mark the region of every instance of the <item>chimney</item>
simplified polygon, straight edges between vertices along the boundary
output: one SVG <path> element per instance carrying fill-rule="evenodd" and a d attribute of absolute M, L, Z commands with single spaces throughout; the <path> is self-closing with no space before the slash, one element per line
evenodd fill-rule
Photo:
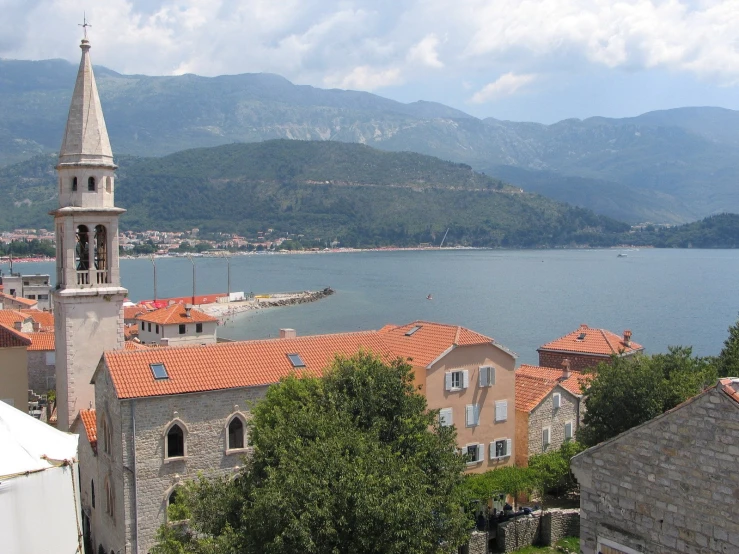
<path fill-rule="evenodd" d="M 191 314 L 192 304 L 188 304 L 185 304 L 185 313 L 187 318 L 191 318 Z"/>
<path fill-rule="evenodd" d="M 32 325 L 33 332 L 39 332 L 41 327 L 40 323 L 36 321 L 34 321 L 33 320 Z"/>
<path fill-rule="evenodd" d="M 282 339 L 296 338 L 297 335 L 295 329 L 285 328 L 284 329 L 280 329 L 279 333 L 279 337 Z"/>
<path fill-rule="evenodd" d="M 571 375 L 571 363 L 569 358 L 565 358 L 562 362 L 563 370 L 563 379 L 568 379 Z"/>
<path fill-rule="evenodd" d="M 628 330 L 628 329 L 624 331 L 623 336 L 623 341 L 625 346 L 630 347 L 631 343 L 631 338 L 632 334 L 631 330 Z"/>

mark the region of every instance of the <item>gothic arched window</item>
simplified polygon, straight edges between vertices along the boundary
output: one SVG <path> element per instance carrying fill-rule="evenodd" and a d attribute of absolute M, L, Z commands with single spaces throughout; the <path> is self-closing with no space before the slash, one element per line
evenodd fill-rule
<path fill-rule="evenodd" d="M 107 178 L 106 176 L 106 192 L 111 193 L 112 191 L 112 179 L 109 175 Z"/>
<path fill-rule="evenodd" d="M 91 177 L 88 178 L 88 191 L 95 191 L 96 189 L 95 187 L 96 183 L 95 178 L 91 176 Z"/>
<path fill-rule="evenodd" d="M 77 227 L 76 238 L 77 242 L 75 250 L 75 257 L 76 267 L 78 271 L 87 271 L 89 268 L 89 231 L 87 225 L 80 225 Z"/>
<path fill-rule="evenodd" d="M 167 458 L 184 457 L 185 453 L 185 439 L 182 427 L 178 424 L 174 423 L 167 432 L 166 437 L 166 452 L 165 454 Z"/>
<path fill-rule="evenodd" d="M 243 449 L 245 445 L 245 428 L 244 423 L 239 415 L 234 415 L 228 425 L 228 441 L 227 448 L 228 450 L 239 449 Z"/>
<path fill-rule="evenodd" d="M 78 181 L 77 177 L 73 177 L 72 179 L 71 188 L 72 191 L 77 191 L 78 185 Z"/>

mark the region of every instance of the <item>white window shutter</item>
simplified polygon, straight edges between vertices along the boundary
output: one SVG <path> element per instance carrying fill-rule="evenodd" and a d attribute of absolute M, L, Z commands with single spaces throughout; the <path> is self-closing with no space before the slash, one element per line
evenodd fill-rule
<path fill-rule="evenodd" d="M 567 422 L 565 425 L 565 439 L 571 439 L 573 438 L 573 434 L 572 430 L 573 426 L 572 422 Z"/>
<path fill-rule="evenodd" d="M 479 425 L 480 415 L 480 405 L 474 405 L 474 423 L 475 425 Z"/>
<path fill-rule="evenodd" d="M 506 442 L 506 456 L 512 456 L 512 439 L 507 439 Z"/>
<path fill-rule="evenodd" d="M 554 393 L 553 396 L 553 406 L 556 410 L 557 409 L 561 407 L 561 394 L 559 393 Z"/>
<path fill-rule="evenodd" d="M 490 443 L 489 448 L 489 459 L 493 460 L 494 459 L 496 458 L 496 441 L 494 441 Z"/>
<path fill-rule="evenodd" d="M 495 385 L 496 372 L 496 368 L 494 366 L 490 366 L 489 369 L 489 386 Z"/>
<path fill-rule="evenodd" d="M 466 426 L 473 426 L 474 424 L 475 406 L 473 405 L 467 405 L 466 408 Z"/>
<path fill-rule="evenodd" d="M 453 412 L 451 408 L 440 409 L 439 415 L 440 423 L 441 426 L 451 426 L 453 423 Z"/>
<path fill-rule="evenodd" d="M 488 368 L 485 366 L 480 366 L 479 369 L 479 387 L 487 387 L 488 385 Z"/>
<path fill-rule="evenodd" d="M 448 371 L 445 375 L 445 389 L 446 391 L 450 391 L 452 387 L 452 373 Z"/>
<path fill-rule="evenodd" d="M 463 388 L 465 389 L 469 387 L 469 372 L 468 370 L 464 370 L 462 371 L 463 377 Z"/>
<path fill-rule="evenodd" d="M 507 420 L 507 400 L 500 401 L 495 401 L 495 421 L 498 422 Z"/>
<path fill-rule="evenodd" d="M 477 447 L 477 462 L 482 462 L 484 459 L 484 444 L 478 444 Z"/>

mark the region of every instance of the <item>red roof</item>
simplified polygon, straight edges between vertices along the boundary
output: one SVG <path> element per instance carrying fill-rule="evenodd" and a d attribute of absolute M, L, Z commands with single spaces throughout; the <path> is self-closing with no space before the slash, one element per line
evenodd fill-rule
<path fill-rule="evenodd" d="M 584 324 L 576 330 L 560 338 L 541 346 L 538 351 L 545 350 L 563 352 L 589 354 L 600 356 L 627 355 L 643 350 L 643 346 L 632 341 L 627 344 L 623 337 L 604 329 L 590 328 Z"/>
<path fill-rule="evenodd" d="M 30 307 L 36 306 L 39 303 L 35 300 L 32 300 L 21 297 L 13 296 L 0 292 L 0 298 L 11 301 L 14 301 L 22 305 Z"/>
<path fill-rule="evenodd" d="M 35 332 L 33 333 L 23 333 L 23 335 L 31 341 L 31 345 L 28 347 L 28 351 L 55 351 L 55 332 Z"/>
<path fill-rule="evenodd" d="M 493 344 L 491 339 L 462 327 L 426 322 L 416 322 L 407 325 L 387 327 L 383 330 L 277 339 L 232 342 L 185 348 L 168 347 L 129 351 L 109 351 L 103 355 L 119 399 L 269 385 L 296 371 L 313 376 L 320 376 L 325 368 L 329 366 L 337 354 L 351 356 L 362 350 L 374 353 L 389 361 L 398 357 L 413 358 L 413 366 L 426 365 L 438 358 L 454 345 Z M 151 364 L 163 364 L 168 378 L 155 379 Z M 287 354 L 298 354 L 304 365 L 295 368 Z M 410 335 L 406 335 L 414 326 L 419 328 Z"/>
<path fill-rule="evenodd" d="M 719 384 L 722 391 L 739 404 L 739 378 L 731 377 L 729 378 L 719 379 Z"/>
<path fill-rule="evenodd" d="M 515 379 L 515 404 L 516 410 L 520 411 L 529 412 L 539 405 L 544 398 L 558 385 L 556 381 L 540 378 L 516 372 Z"/>
<path fill-rule="evenodd" d="M 150 311 L 147 307 L 141 306 L 125 306 L 123 309 L 123 316 L 124 320 L 134 319 L 139 315 Z"/>
<path fill-rule="evenodd" d="M 18 322 L 22 322 L 28 319 L 28 316 L 26 316 L 18 310 L 5 309 L 0 311 L 0 324 L 6 325 L 13 328 L 14 323 Z"/>
<path fill-rule="evenodd" d="M 93 451 L 97 452 L 97 434 L 96 409 L 84 409 L 79 412 L 80 418 L 84 426 L 88 440 Z"/>
<path fill-rule="evenodd" d="M 149 347 L 139 342 L 132 340 L 128 340 L 124 342 L 124 350 L 137 350 L 146 349 Z"/>
<path fill-rule="evenodd" d="M 22 314 L 27 317 L 31 317 L 34 321 L 40 324 L 43 329 L 54 330 L 54 317 L 52 312 L 30 309 L 21 309 L 17 310 Z"/>
<path fill-rule="evenodd" d="M 172 324 L 177 324 L 193 322 L 217 322 L 217 318 L 213 317 L 193 308 L 191 309 L 188 318 L 186 307 L 182 304 L 174 304 L 163 308 L 142 314 L 137 317 L 138 320 L 148 322 L 165 325 Z"/>
<path fill-rule="evenodd" d="M 441 356 L 448 349 L 453 346 L 465 346 L 470 345 L 493 344 L 493 339 L 463 327 L 422 321 L 416 321 L 405 325 L 397 326 L 386 325 L 378 332 L 393 351 L 400 355 L 411 359 L 413 365 L 425 367 Z M 416 331 L 409 334 L 415 327 Z"/>
<path fill-rule="evenodd" d="M 564 378 L 565 373 L 563 369 L 550 368 L 523 364 L 516 370 L 516 374 L 526 375 L 546 380 L 558 382 L 564 388 L 573 394 L 578 395 L 582 395 L 581 385 L 587 383 L 590 378 L 587 374 L 571 370 L 569 378 Z"/>
<path fill-rule="evenodd" d="M 0 324 L 0 348 L 27 347 L 31 345 L 31 341 L 23 334 L 10 327 Z"/>

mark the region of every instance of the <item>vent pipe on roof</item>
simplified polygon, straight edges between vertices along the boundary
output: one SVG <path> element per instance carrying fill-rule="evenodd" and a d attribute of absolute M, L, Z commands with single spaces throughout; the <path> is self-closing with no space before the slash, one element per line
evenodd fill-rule
<path fill-rule="evenodd" d="M 185 304 L 185 314 L 187 318 L 191 318 L 191 314 L 192 304 L 188 304 Z"/>
<path fill-rule="evenodd" d="M 632 334 L 631 330 L 628 330 L 628 329 L 624 331 L 623 336 L 623 341 L 625 346 L 630 347 L 631 343 L 631 338 Z"/>
<path fill-rule="evenodd" d="M 293 329 L 288 328 L 284 328 L 279 330 L 279 336 L 281 339 L 296 338 L 297 334 L 295 330 Z"/>
<path fill-rule="evenodd" d="M 571 363 L 569 358 L 565 358 L 562 362 L 563 370 L 563 379 L 567 379 L 570 377 L 571 373 Z"/>

